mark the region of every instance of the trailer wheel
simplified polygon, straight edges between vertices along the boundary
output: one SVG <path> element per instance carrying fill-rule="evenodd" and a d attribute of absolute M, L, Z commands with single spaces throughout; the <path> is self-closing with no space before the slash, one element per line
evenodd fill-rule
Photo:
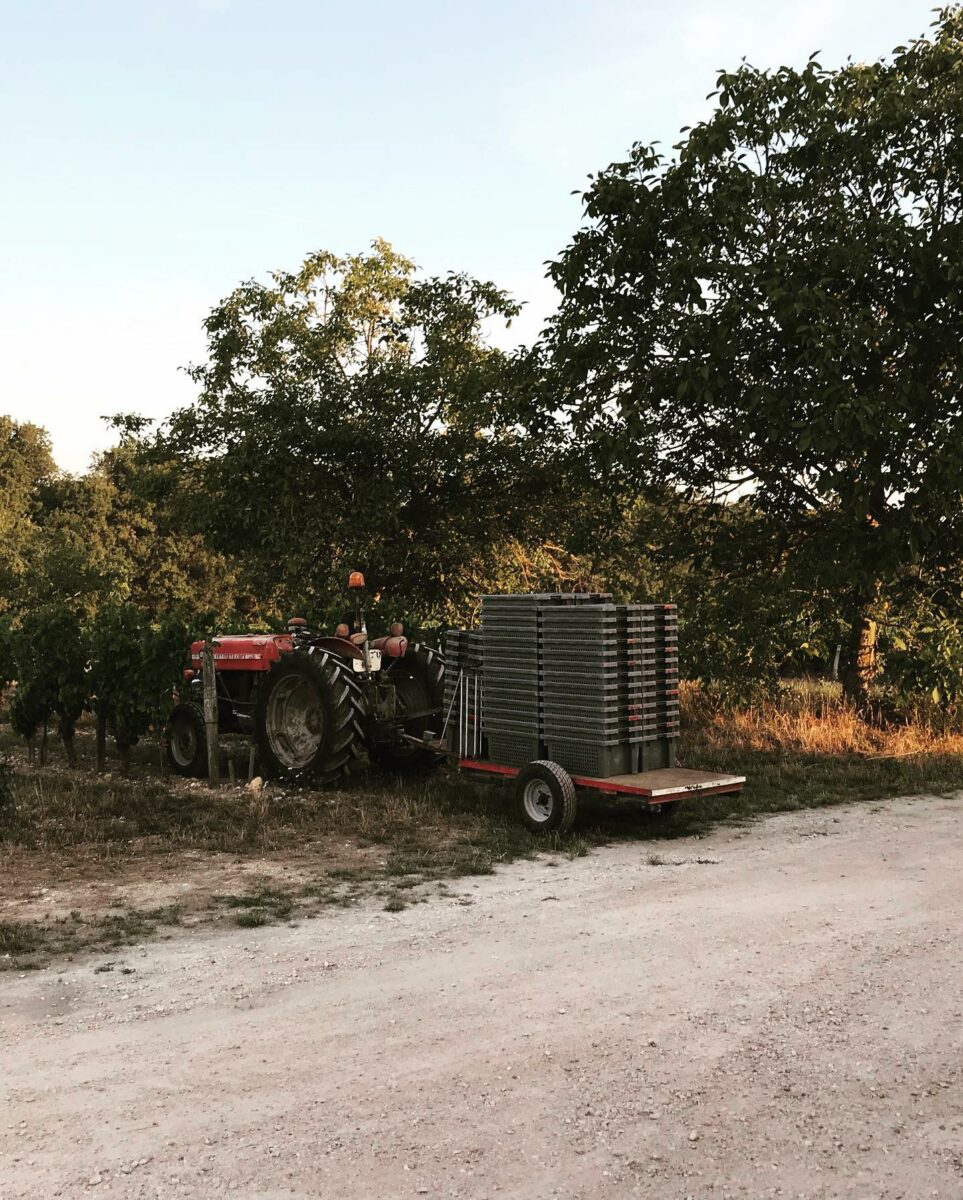
<path fill-rule="evenodd" d="M 521 771 L 516 781 L 516 798 L 520 806 L 522 819 L 529 828 L 537 832 L 557 831 L 563 833 L 570 829 L 575 819 L 577 804 L 575 788 L 571 778 L 564 769 L 552 761 L 540 760 L 531 763 Z"/>
<path fill-rule="evenodd" d="M 663 802 L 657 805 L 650 805 L 649 810 L 650 814 L 657 819 L 664 820 L 671 818 L 678 812 L 680 804 L 680 800 L 672 800 Z"/>
<path fill-rule="evenodd" d="M 199 705 L 185 701 L 175 706 L 168 718 L 165 735 L 167 759 L 173 771 L 181 776 L 201 777 L 207 773 L 207 737 L 203 711 Z"/>

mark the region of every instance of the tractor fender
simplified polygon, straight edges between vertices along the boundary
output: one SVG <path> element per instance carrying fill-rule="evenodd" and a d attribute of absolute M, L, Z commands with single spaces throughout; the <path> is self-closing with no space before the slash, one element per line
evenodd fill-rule
<path fill-rule="evenodd" d="M 363 653 L 360 648 L 348 639 L 334 636 L 325 636 L 312 639 L 311 645 L 343 658 L 363 659 Z"/>

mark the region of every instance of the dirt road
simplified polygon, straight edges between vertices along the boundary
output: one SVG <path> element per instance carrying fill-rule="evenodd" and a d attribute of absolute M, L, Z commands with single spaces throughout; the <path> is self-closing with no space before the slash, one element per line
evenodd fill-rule
<path fill-rule="evenodd" d="M 930 799 L 786 815 L 706 838 L 606 849 L 575 861 L 521 863 L 402 913 L 342 909 L 299 926 L 186 936 L 130 951 L 107 972 L 102 957 L 40 972 L 0 977 L 0 1197 L 196 1197 L 624 1197 L 960 1197 L 963 1193 L 963 813 L 957 801 Z"/>

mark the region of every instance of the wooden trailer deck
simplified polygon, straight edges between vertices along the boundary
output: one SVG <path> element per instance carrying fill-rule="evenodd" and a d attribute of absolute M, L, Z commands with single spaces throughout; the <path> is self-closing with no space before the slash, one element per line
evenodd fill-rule
<path fill-rule="evenodd" d="M 609 794 L 639 797 L 652 805 L 662 805 L 694 795 L 711 795 L 739 792 L 745 782 L 745 776 L 728 775 L 679 767 L 674 767 L 600 778 L 577 775 L 570 776 L 576 787 Z M 480 759 L 459 758 L 459 766 L 465 769 L 513 778 L 520 774 L 521 768 L 503 765 Z"/>

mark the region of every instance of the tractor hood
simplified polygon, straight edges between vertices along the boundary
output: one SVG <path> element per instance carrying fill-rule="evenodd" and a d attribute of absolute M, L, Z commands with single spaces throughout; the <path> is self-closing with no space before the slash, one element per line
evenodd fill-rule
<path fill-rule="evenodd" d="M 218 670 L 269 671 L 272 662 L 276 661 L 285 653 L 293 649 L 292 638 L 287 635 L 226 635 L 214 637 L 214 658 L 215 666 Z M 191 662 L 196 667 L 200 667 L 202 651 L 206 644 L 202 639 L 191 644 Z"/>

